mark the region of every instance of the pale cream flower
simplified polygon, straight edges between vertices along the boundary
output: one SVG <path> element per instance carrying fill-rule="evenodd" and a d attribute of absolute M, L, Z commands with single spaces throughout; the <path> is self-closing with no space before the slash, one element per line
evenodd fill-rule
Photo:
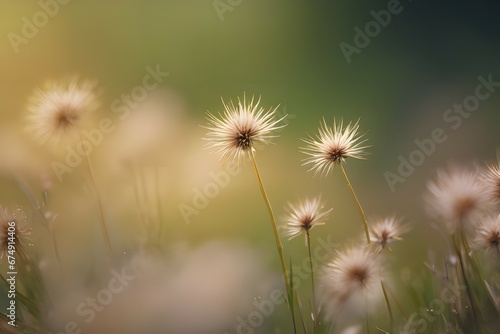
<path fill-rule="evenodd" d="M 334 209 L 323 210 L 324 206 L 325 206 L 320 197 L 313 198 L 307 198 L 304 200 L 297 203 L 289 203 L 287 210 L 285 230 L 289 240 L 299 235 L 303 232 L 307 232 L 316 226 L 325 224 L 328 219 L 329 213 Z"/>
<path fill-rule="evenodd" d="M 402 240 L 401 236 L 407 229 L 407 227 L 401 224 L 400 220 L 395 217 L 387 217 L 383 219 L 377 219 L 369 223 L 370 229 L 370 241 L 379 248 L 379 252 L 394 241 L 398 240 Z"/>
<path fill-rule="evenodd" d="M 491 208 L 492 202 L 483 182 L 479 179 L 479 175 L 477 170 L 462 169 L 455 167 L 447 171 L 439 170 L 437 176 L 437 180 L 429 183 L 427 187 L 429 191 L 425 197 L 429 213 L 445 223 L 452 233 L 458 225 L 462 227 L 474 223 Z"/>
<path fill-rule="evenodd" d="M 75 133 L 81 126 L 87 113 L 91 113 L 97 109 L 99 105 L 95 91 L 95 83 L 88 81 L 80 83 L 75 79 L 66 84 L 62 83 L 48 83 L 44 89 L 36 89 L 28 106 L 28 110 L 31 114 L 27 117 L 31 123 L 30 129 L 34 132 L 40 142 L 44 143 L 51 139 L 57 142 L 64 136 Z"/>
<path fill-rule="evenodd" d="M 325 316 L 327 320 L 333 319 L 339 312 L 348 308 L 354 304 L 362 307 L 366 305 L 369 300 L 376 295 L 380 278 L 378 265 L 374 253 L 367 248 L 352 247 L 342 251 L 337 251 L 336 255 L 325 267 L 320 278 L 320 282 L 321 288 L 319 297 L 322 301 L 325 312 Z"/>
<path fill-rule="evenodd" d="M 500 215 L 492 217 L 489 217 L 483 220 L 479 225 L 476 231 L 475 243 L 477 247 L 482 248 L 489 252 L 493 254 L 500 255 Z"/>
<path fill-rule="evenodd" d="M 368 139 L 362 139 L 363 135 L 359 135 L 358 131 L 359 127 L 359 121 L 353 124 L 349 122 L 345 127 L 342 120 L 339 125 L 334 118 L 333 128 L 328 126 L 325 119 L 320 125 L 319 132 L 315 138 L 311 136 L 302 140 L 308 145 L 302 149 L 302 153 L 309 155 L 304 161 L 304 165 L 312 164 L 310 171 L 314 170 L 316 175 L 319 173 L 327 175 L 332 169 L 336 165 L 343 163 L 348 158 L 365 159 L 365 149 L 369 146 L 362 146 Z"/>
<path fill-rule="evenodd" d="M 209 142 L 207 146 L 216 152 L 221 154 L 221 161 L 231 160 L 230 159 L 239 161 L 250 150 L 254 150 L 256 145 L 270 143 L 272 138 L 276 137 L 270 133 L 286 125 L 278 125 L 286 116 L 280 118 L 276 118 L 276 108 L 265 111 L 265 109 L 259 106 L 260 98 L 254 105 L 254 98 L 247 105 L 245 97 L 242 103 L 238 98 L 238 104 L 235 106 L 232 101 L 228 104 L 222 101 L 225 109 L 223 115 L 216 116 L 207 111 L 207 119 L 209 123 L 205 128 L 209 130 L 205 139 Z"/>
<path fill-rule="evenodd" d="M 28 236 L 31 232 L 31 228 L 27 225 L 26 218 L 22 212 L 18 209 L 16 212 L 12 212 L 7 209 L 0 206 L 0 257 L 4 258 L 7 254 L 14 253 L 12 254 L 22 252 L 22 247 L 27 239 Z"/>
<path fill-rule="evenodd" d="M 493 200 L 496 204 L 500 204 L 500 163 L 490 164 L 487 169 L 483 172 L 482 177 L 483 181 L 488 192 L 491 196 Z"/>

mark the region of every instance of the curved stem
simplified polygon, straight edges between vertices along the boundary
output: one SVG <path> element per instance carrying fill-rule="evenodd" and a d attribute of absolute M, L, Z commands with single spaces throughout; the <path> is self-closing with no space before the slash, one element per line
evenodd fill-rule
<path fill-rule="evenodd" d="M 309 230 L 306 230 L 306 239 L 307 243 L 308 251 L 310 266 L 311 275 L 312 293 L 312 304 L 313 324 L 313 333 L 316 333 L 316 325 L 317 317 L 316 310 L 315 289 L 314 274 L 312 258 L 311 249 L 311 244 Z"/>
<path fill-rule="evenodd" d="M 158 216 L 159 226 L 158 237 L 160 241 L 162 240 L 164 225 L 162 208 L 161 201 L 161 196 L 159 170 L 159 166 L 155 166 L 155 182 L 156 194 L 157 204 Z"/>
<path fill-rule="evenodd" d="M 380 281 L 384 297 L 387 307 L 390 319 L 391 330 L 395 329 L 394 328 L 393 314 L 392 311 L 385 286 L 385 285 L 382 278 L 381 277 Z"/>
<path fill-rule="evenodd" d="M 286 265 L 283 246 L 280 240 L 275 218 L 272 208 L 261 178 L 252 149 L 249 150 L 249 155 L 259 186 L 261 193 L 267 207 L 271 222 L 278 252 L 280 257 L 287 293 L 289 299 L 289 303 L 291 310 L 291 314 L 293 323 L 295 329 L 295 318 L 293 310 L 293 305 L 294 301 L 291 297 L 292 293 L 290 289 L 290 281 L 287 270 Z"/>
<path fill-rule="evenodd" d="M 85 151 L 85 155 L 90 178 L 96 194 L 97 203 L 99 214 L 99 219 L 108 248 L 111 254 L 112 252 L 112 247 L 109 235 L 104 216 L 103 209 L 102 200 L 99 193 L 95 179 L 90 159 L 87 150 L 83 149 Z M 82 147 L 86 146 L 83 143 L 83 138 L 80 133 L 80 138 Z"/>
<path fill-rule="evenodd" d="M 56 257 L 56 260 L 60 271 L 63 272 L 62 266 L 62 262 L 60 256 L 59 250 L 56 242 L 53 224 L 55 222 L 50 222 L 52 223 L 48 226 L 50 237 L 50 239 L 53 251 Z"/>
<path fill-rule="evenodd" d="M 342 163 L 340 163 L 340 166 L 344 177 L 356 203 L 363 220 L 363 225 L 366 237 L 367 243 L 369 244 L 371 243 L 368 226 L 367 220 L 365 214 L 359 201 L 349 180 L 346 173 Z"/>
<path fill-rule="evenodd" d="M 467 276 L 465 265 L 465 261 L 463 257 L 462 251 L 458 240 L 456 240 L 459 236 L 452 235 L 453 240 L 453 244 L 459 260 L 461 272 L 466 288 L 467 295 L 470 302 L 472 311 L 474 318 L 478 319 L 477 318 L 477 315 L 474 302 L 473 295 L 471 289 L 470 283 Z"/>

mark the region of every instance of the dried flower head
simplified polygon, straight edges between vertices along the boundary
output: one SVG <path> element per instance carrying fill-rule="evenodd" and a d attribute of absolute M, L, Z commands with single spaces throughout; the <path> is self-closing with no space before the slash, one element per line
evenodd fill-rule
<path fill-rule="evenodd" d="M 376 220 L 369 224 L 370 228 L 370 240 L 380 251 L 391 243 L 396 240 L 402 240 L 401 235 L 407 230 L 406 226 L 402 225 L 399 219 L 395 217 L 387 217 L 387 218 Z"/>
<path fill-rule="evenodd" d="M 374 253 L 370 252 L 367 248 L 354 248 L 349 248 L 344 251 L 337 251 L 336 255 L 327 265 L 324 269 L 320 281 L 322 288 L 323 286 L 322 296 L 325 309 L 325 316 L 330 319 L 347 304 L 352 302 L 364 305 L 369 297 L 373 295 L 376 291 L 377 284 L 379 280 L 379 272 Z"/>
<path fill-rule="evenodd" d="M 308 145 L 302 149 L 302 153 L 309 155 L 304 161 L 304 165 L 311 164 L 310 170 L 315 170 L 315 174 L 321 173 L 327 175 L 335 165 L 341 164 L 349 157 L 359 159 L 364 159 L 366 154 L 364 151 L 368 146 L 362 146 L 367 139 L 362 140 L 363 135 L 359 135 L 358 131 L 359 127 L 359 119 L 355 124 L 349 123 L 345 128 L 342 121 L 338 125 L 335 119 L 333 128 L 329 127 L 323 118 L 323 123 L 320 124 L 319 133 L 316 138 L 310 136 L 306 139 L 301 139 Z"/>
<path fill-rule="evenodd" d="M 245 97 L 242 102 L 239 98 L 237 106 L 235 106 L 232 101 L 228 104 L 222 101 L 225 109 L 223 115 L 219 114 L 219 118 L 207 111 L 207 119 L 210 124 L 204 128 L 210 130 L 204 139 L 210 142 L 206 145 L 222 155 L 220 161 L 231 159 L 239 162 L 240 158 L 250 150 L 254 150 L 256 145 L 261 144 L 268 144 L 272 138 L 276 137 L 271 134 L 271 132 L 286 125 L 278 125 L 286 116 L 280 118 L 276 118 L 276 108 L 265 111 L 265 109 L 259 106 L 260 98 L 254 105 L 254 97 L 247 105 Z"/>
<path fill-rule="evenodd" d="M 21 211 L 11 212 L 6 208 L 0 207 L 0 257 L 4 257 L 10 251 L 20 252 L 27 237 L 31 232 L 31 228 L 27 225 L 25 216 Z"/>
<path fill-rule="evenodd" d="M 500 215 L 494 217 L 489 217 L 483 220 L 477 228 L 476 233 L 475 243 L 479 248 L 483 248 L 489 252 L 493 254 L 500 255 Z"/>
<path fill-rule="evenodd" d="M 31 128 L 35 133 L 41 143 L 45 143 L 50 139 L 58 140 L 63 136 L 74 132 L 81 126 L 84 117 L 87 113 L 95 111 L 99 106 L 95 91 L 95 84 L 88 81 L 80 83 L 75 79 L 66 84 L 60 83 L 50 83 L 43 89 L 36 89 L 27 110 L 31 113 L 28 118 L 31 122 Z"/>
<path fill-rule="evenodd" d="M 498 204 L 500 203 L 500 163 L 494 163 L 496 164 L 489 165 L 486 171 L 484 171 L 482 176 L 485 187 L 495 203 Z"/>
<path fill-rule="evenodd" d="M 319 196 L 315 198 L 307 198 L 304 200 L 297 203 L 289 203 L 287 210 L 286 221 L 286 225 L 285 225 L 287 236 L 291 239 L 297 236 L 303 232 L 307 232 L 318 225 L 324 225 L 328 219 L 329 213 L 333 210 L 331 209 L 323 211 L 324 204 Z"/>
<path fill-rule="evenodd" d="M 440 170 L 436 181 L 433 181 L 428 184 L 428 193 L 425 197 L 429 212 L 438 219 L 441 219 L 448 227 L 451 233 L 458 226 L 462 226 L 476 222 L 478 218 L 491 208 L 491 200 L 484 186 L 484 183 L 479 179 L 477 170 L 460 169 L 455 167 L 447 172 Z"/>

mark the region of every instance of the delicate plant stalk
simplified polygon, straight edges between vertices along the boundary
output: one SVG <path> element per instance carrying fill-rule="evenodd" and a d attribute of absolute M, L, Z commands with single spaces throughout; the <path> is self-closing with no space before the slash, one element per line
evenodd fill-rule
<path fill-rule="evenodd" d="M 400 302 L 395 293 L 390 287 L 391 286 L 385 286 L 386 289 L 392 297 L 395 303 L 401 314 L 407 321 L 408 317 L 404 311 L 404 310 Z"/>
<path fill-rule="evenodd" d="M 297 294 L 297 290 L 295 290 L 295 294 L 297 297 L 297 301 L 299 309 L 299 313 L 303 330 L 305 334 L 308 334 L 307 327 L 305 323 L 303 312 L 302 302 L 301 301 L 298 292 Z"/>
<path fill-rule="evenodd" d="M 112 247 L 107 227 L 104 216 L 102 201 L 100 194 L 98 190 L 93 171 L 91 163 L 90 158 L 86 149 L 84 149 L 89 173 L 91 181 L 95 191 L 97 200 L 96 200 L 98 208 L 99 214 L 99 219 L 106 242 L 109 252 L 112 253 Z M 83 147 L 84 147 L 83 142 L 83 138 L 80 133 L 80 139 Z"/>
<path fill-rule="evenodd" d="M 478 319 L 477 318 L 477 315 L 475 307 L 475 305 L 471 288 L 466 272 L 465 267 L 465 261 L 464 261 L 462 252 L 461 248 L 456 239 L 455 235 L 452 236 L 453 240 L 453 244 L 456 252 L 459 259 L 461 271 L 462 276 L 465 284 L 468 297 L 468 298 L 470 302 L 474 318 Z"/>
<path fill-rule="evenodd" d="M 316 300 L 314 274 L 312 258 L 311 251 L 311 244 L 309 230 L 306 230 L 306 239 L 307 243 L 308 251 L 310 266 L 311 275 L 312 297 L 312 304 L 313 324 L 313 333 L 316 333 L 316 323 L 317 319 L 316 308 Z"/>
<path fill-rule="evenodd" d="M 55 235 L 53 226 L 53 222 L 51 222 L 49 226 L 48 226 L 52 248 L 55 255 L 59 270 L 62 272 L 63 272 L 62 263 L 60 256 L 59 250 L 57 245 Z"/>
<path fill-rule="evenodd" d="M 295 316 L 293 310 L 293 306 L 294 301 L 291 297 L 292 295 L 290 287 L 290 280 L 289 278 L 284 255 L 284 249 L 280 239 L 278 231 L 274 214 L 268 197 L 261 178 L 252 149 L 249 150 L 249 155 L 259 186 L 261 193 L 267 207 L 271 222 L 273 230 L 277 248 L 280 258 L 284 277 L 285 281 L 286 288 L 292 314 L 291 314 L 294 327 L 295 329 Z"/>
<path fill-rule="evenodd" d="M 363 221 L 363 225 L 366 237 L 367 243 L 369 244 L 371 243 L 368 226 L 367 220 L 365 214 L 359 201 L 349 180 L 342 163 L 340 163 L 340 166 L 344 177 L 350 190 L 357 205 Z"/>
<path fill-rule="evenodd" d="M 384 282 L 383 281 L 382 277 L 380 280 L 381 286 L 386 304 L 387 306 L 388 312 L 390 319 L 390 324 L 392 330 L 394 327 L 393 315 L 390 303 L 388 297 Z"/>
<path fill-rule="evenodd" d="M 36 302 L 29 298 L 19 291 L 16 290 L 16 302 L 18 299 L 20 303 L 24 305 L 24 306 L 35 318 L 40 319 L 40 312 L 39 307 Z M 9 291 L 10 285 L 1 273 L 0 275 L 0 280 L 2 284 L 4 287 L 5 291 Z"/>
<path fill-rule="evenodd" d="M 49 233 L 49 237 L 54 255 L 55 255 L 57 264 L 60 271 L 63 272 L 62 266 L 62 262 L 60 256 L 60 255 L 56 241 L 53 224 L 54 224 L 55 219 L 52 215 L 50 222 L 47 215 L 48 211 L 49 201 L 49 195 L 47 190 L 43 190 L 43 211 L 40 216 L 42 216 L 43 224 L 47 229 Z"/>
<path fill-rule="evenodd" d="M 157 201 L 158 219 L 159 227 L 158 238 L 161 240 L 163 234 L 164 224 L 162 208 L 161 203 L 161 195 L 160 188 L 159 183 L 160 185 L 159 178 L 159 168 L 157 165 L 155 168 L 155 184 Z"/>
<path fill-rule="evenodd" d="M 133 182 L 134 194 L 138 211 L 140 221 L 142 225 L 142 228 L 147 228 L 146 225 L 145 215 L 143 205 L 141 199 L 139 187 L 140 180 L 136 177 L 136 173 L 134 168 L 135 167 L 131 165 L 131 170 Z"/>
<path fill-rule="evenodd" d="M 31 269 L 35 278 L 35 279 L 39 284 L 49 301 L 53 304 L 53 299 L 49 291 L 46 286 L 42 276 L 38 268 L 34 266 L 32 262 L 21 247 L 20 247 L 16 249 L 22 260 L 26 262 L 26 263 Z"/>
<path fill-rule="evenodd" d="M 144 209 L 145 218 L 147 222 L 148 229 L 151 229 L 151 225 L 150 212 L 151 207 L 149 199 L 147 185 L 147 181 L 145 175 L 145 169 L 143 168 L 141 169 L 139 165 L 138 170 L 139 179 L 142 184 L 143 199 Z M 151 235 L 151 231 L 147 231 L 150 233 Z"/>

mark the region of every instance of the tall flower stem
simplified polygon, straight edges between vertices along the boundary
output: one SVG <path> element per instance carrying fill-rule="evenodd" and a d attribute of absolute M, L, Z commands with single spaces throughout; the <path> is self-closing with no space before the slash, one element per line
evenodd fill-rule
<path fill-rule="evenodd" d="M 474 302 L 473 295 L 471 289 L 470 283 L 467 276 L 465 265 L 465 261 L 463 257 L 462 249 L 461 249 L 459 241 L 457 240 L 458 236 L 452 235 L 454 248 L 459 260 L 461 272 L 466 288 L 467 295 L 470 302 L 472 311 L 474 318 L 478 319 L 477 318 L 477 315 Z"/>
<path fill-rule="evenodd" d="M 367 242 L 369 244 L 371 243 L 370 238 L 367 220 L 365 214 L 359 201 L 352 186 L 346 173 L 342 163 L 340 163 L 340 167 L 347 184 L 357 205 L 363 221 L 363 225 Z"/>
<path fill-rule="evenodd" d="M 314 274 L 312 258 L 311 249 L 311 244 L 309 230 L 306 230 L 306 240 L 308 249 L 308 253 L 310 265 L 311 278 L 312 292 L 312 304 L 313 326 L 313 333 L 316 333 L 316 328 L 317 314 L 316 314 L 315 287 Z"/>
<path fill-rule="evenodd" d="M 63 273 L 62 267 L 62 263 L 58 247 L 55 236 L 54 226 L 55 220 L 55 216 L 49 214 L 49 194 L 47 190 L 43 190 L 43 205 L 41 209 L 42 211 L 40 215 L 44 225 L 47 229 L 49 234 L 49 238 L 51 243 L 52 249 L 54 253 L 58 267 L 61 273 Z M 50 216 L 50 221 L 49 219 Z"/>
<path fill-rule="evenodd" d="M 388 311 L 388 312 L 390 319 L 391 329 L 394 329 L 394 326 L 393 315 L 391 307 L 388 296 L 385 285 L 382 278 L 380 280 L 381 286 L 386 304 Z"/>
<path fill-rule="evenodd" d="M 52 248 L 56 258 L 56 261 L 58 265 L 60 271 L 63 272 L 62 263 L 58 247 L 55 236 L 53 222 L 48 226 L 50 236 L 49 238 L 51 242 Z"/>
<path fill-rule="evenodd" d="M 86 149 L 82 149 L 85 151 L 85 154 L 88 170 L 93 187 L 96 194 L 96 198 L 99 214 L 99 219 L 102 230 L 110 253 L 112 253 L 112 247 L 109 235 L 104 216 L 103 206 L 101 197 L 97 187 L 91 163 L 90 158 Z M 82 147 L 84 147 L 82 135 L 80 133 L 80 138 Z"/>
<path fill-rule="evenodd" d="M 164 225 L 163 215 L 161 201 L 160 179 L 159 172 L 159 166 L 155 166 L 155 182 L 156 198 L 157 202 L 158 218 L 159 227 L 158 236 L 159 240 L 162 240 Z"/>
<path fill-rule="evenodd" d="M 280 239 L 275 218 L 272 207 L 263 184 L 261 177 L 255 158 L 253 151 L 250 148 L 249 152 L 249 156 L 257 179 L 260 189 L 262 196 L 267 207 L 271 222 L 278 252 L 280 257 L 287 293 L 289 299 L 289 303 L 291 310 L 291 315 L 293 323 L 295 329 L 295 316 L 293 310 L 293 304 L 294 302 L 292 292 L 290 288 L 290 280 L 288 274 L 284 253 L 284 249 Z"/>
<path fill-rule="evenodd" d="M 40 286 L 42 290 L 45 294 L 51 304 L 53 304 L 53 300 L 52 296 L 49 291 L 39 270 L 33 263 L 30 259 L 25 252 L 23 248 L 19 247 L 15 249 L 17 250 L 16 251 L 20 256 L 20 257 L 27 265 L 30 269 L 30 271 L 35 279 L 35 280 Z"/>

